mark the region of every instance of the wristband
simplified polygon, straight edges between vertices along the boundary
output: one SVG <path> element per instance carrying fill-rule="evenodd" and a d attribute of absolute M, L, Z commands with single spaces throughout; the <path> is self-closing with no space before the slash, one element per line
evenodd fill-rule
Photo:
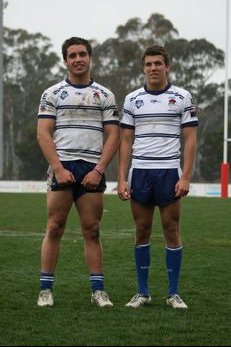
<path fill-rule="evenodd" d="M 99 175 L 103 176 L 103 173 L 101 172 L 95 167 L 94 169 Z"/>

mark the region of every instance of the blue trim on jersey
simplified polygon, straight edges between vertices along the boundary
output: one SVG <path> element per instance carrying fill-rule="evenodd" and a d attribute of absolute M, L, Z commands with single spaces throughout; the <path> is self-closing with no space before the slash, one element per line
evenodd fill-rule
<path fill-rule="evenodd" d="M 66 84 L 67 83 L 73 87 L 76 88 L 84 88 L 88 87 L 94 83 L 95 82 L 91 79 L 89 83 L 87 84 L 73 84 L 67 77 L 65 80 Z"/>
<path fill-rule="evenodd" d="M 179 97 L 182 101 L 184 98 L 185 97 L 177 92 L 172 91 L 168 91 L 164 94 L 173 95 L 176 97 Z"/>
<path fill-rule="evenodd" d="M 122 123 L 120 123 L 120 127 L 126 129 L 130 129 L 134 130 L 135 128 L 135 126 L 130 125 Z"/>
<path fill-rule="evenodd" d="M 77 129 L 77 128 L 82 129 L 94 130 L 95 131 L 103 132 L 103 129 L 99 127 L 92 126 L 78 125 L 58 125 L 60 126 L 55 126 L 55 130 L 66 129 L 72 128 Z"/>
<path fill-rule="evenodd" d="M 142 114 L 135 115 L 133 116 L 135 119 L 140 118 L 138 119 L 142 118 L 157 117 L 155 116 L 160 117 L 168 117 L 170 116 L 174 118 L 179 118 L 177 117 L 181 116 L 181 113 L 172 113 L 168 112 L 170 113 L 158 113 Z"/>
<path fill-rule="evenodd" d="M 112 106 L 108 106 L 104 108 L 102 108 L 102 111 L 109 110 L 116 110 L 117 112 L 117 106 L 115 105 L 110 105 Z"/>
<path fill-rule="evenodd" d="M 135 135 L 135 138 L 139 138 L 152 137 L 158 137 L 173 138 L 180 138 L 180 135 L 171 134 L 157 133 L 158 134 L 152 133 L 146 133 L 148 134 Z"/>
<path fill-rule="evenodd" d="M 185 108 L 184 107 L 184 112 L 188 111 L 193 110 L 196 108 L 192 106 L 190 106 Z"/>
<path fill-rule="evenodd" d="M 182 128 L 187 127 L 197 127 L 198 125 L 198 121 L 191 121 L 193 122 L 189 122 L 182 124 L 181 125 Z"/>
<path fill-rule="evenodd" d="M 56 116 L 48 115 L 38 115 L 38 118 L 43 119 L 51 119 L 56 120 Z"/>
<path fill-rule="evenodd" d="M 133 116 L 131 117 L 135 116 L 129 111 L 127 109 L 123 109 L 123 112 L 127 114 Z"/>
<path fill-rule="evenodd" d="M 96 156 L 102 155 L 101 154 L 101 152 L 88 150 L 78 149 L 79 148 L 75 149 L 77 148 L 70 149 L 62 148 L 57 148 L 57 151 L 64 151 L 64 150 L 69 153 L 83 153 L 90 154 Z"/>
<path fill-rule="evenodd" d="M 146 156 L 140 156 L 132 155 L 133 160 L 134 159 L 143 160 L 151 160 L 149 161 L 155 160 L 159 161 L 166 160 L 172 160 L 179 159 L 180 157 L 180 155 L 170 156 L 166 157 L 162 157 Z"/>
<path fill-rule="evenodd" d="M 92 110 L 98 110 L 102 111 L 101 107 L 86 105 L 88 106 L 82 105 L 61 105 L 57 107 L 57 110 L 63 109 L 62 110 L 68 109 L 66 110 L 72 109 L 76 110 L 77 109 Z"/>
<path fill-rule="evenodd" d="M 103 121 L 103 125 L 110 125 L 108 124 L 118 125 L 119 127 L 120 122 L 116 120 L 110 120 L 108 121 Z"/>
<path fill-rule="evenodd" d="M 99 91 L 104 95 L 102 96 L 107 97 L 109 95 L 104 89 L 100 88 L 99 87 L 95 85 L 93 85 L 89 86 L 89 87 L 97 91 Z"/>
<path fill-rule="evenodd" d="M 147 85 L 145 84 L 144 88 L 146 92 L 146 93 L 154 95 L 159 95 L 165 93 L 171 86 L 171 85 L 169 82 L 166 87 L 164 89 L 160 90 L 149 90 L 147 89 Z"/>
<path fill-rule="evenodd" d="M 54 108 L 55 108 L 55 105 L 52 103 L 48 101 L 46 101 L 45 104 Z"/>

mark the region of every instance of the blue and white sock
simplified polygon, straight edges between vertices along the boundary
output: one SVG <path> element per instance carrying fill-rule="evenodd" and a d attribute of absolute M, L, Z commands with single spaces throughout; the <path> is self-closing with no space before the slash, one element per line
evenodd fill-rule
<path fill-rule="evenodd" d="M 40 277 L 40 289 L 43 290 L 49 289 L 52 290 L 54 281 L 54 274 L 52 273 L 45 272 L 41 272 Z"/>
<path fill-rule="evenodd" d="M 180 272 L 182 260 L 183 247 L 182 246 L 175 248 L 171 248 L 166 246 L 166 265 L 168 277 L 169 285 L 168 292 L 168 296 L 173 295 L 178 293 L 178 287 Z"/>
<path fill-rule="evenodd" d="M 91 273 L 90 275 L 89 273 L 89 279 L 91 283 L 92 291 L 93 293 L 97 290 L 103 291 L 104 289 L 104 275 L 102 273 L 98 274 Z"/>
<path fill-rule="evenodd" d="M 135 260 L 137 276 L 138 288 L 138 293 L 144 295 L 149 295 L 148 284 L 148 279 L 150 264 L 150 244 L 145 244 L 147 245 L 136 245 L 135 248 Z"/>

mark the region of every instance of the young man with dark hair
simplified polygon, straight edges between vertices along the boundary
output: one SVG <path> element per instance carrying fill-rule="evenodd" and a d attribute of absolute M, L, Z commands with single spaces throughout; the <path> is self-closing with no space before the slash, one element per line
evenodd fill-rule
<path fill-rule="evenodd" d="M 109 307 L 113 305 L 104 289 L 103 263 L 102 248 L 99 235 L 100 223 L 103 212 L 103 193 L 106 188 L 105 171 L 116 152 L 119 144 L 119 124 L 118 113 L 114 95 L 111 91 L 91 79 L 90 70 L 92 55 L 92 49 L 90 44 L 87 40 L 77 37 L 72 37 L 63 43 L 62 50 L 64 61 L 68 71 L 68 75 L 66 79 L 46 90 L 41 97 L 38 115 L 37 136 L 40 147 L 49 165 L 48 172 L 47 210 L 48 216 L 47 229 L 42 243 L 41 254 L 41 265 L 40 292 L 37 304 L 41 306 L 53 306 L 54 302 L 52 289 L 54 278 L 54 273 L 58 259 L 60 248 L 60 242 L 63 235 L 68 215 L 73 203 L 79 215 L 84 242 L 84 251 L 92 289 L 91 301 L 100 307 Z"/>
<path fill-rule="evenodd" d="M 164 237 L 165 238 L 166 264 L 169 284 L 167 304 L 178 309 L 184 309 L 188 307 L 178 294 L 178 288 L 183 248 L 180 236 L 180 212 L 181 198 L 188 194 L 196 150 L 196 129 L 198 122 L 190 93 L 184 89 L 175 86 L 168 82 L 169 64 L 169 55 L 163 46 L 154 45 L 147 48 L 144 53 L 142 59 L 144 73 L 146 77 L 146 82 L 145 86 L 127 95 L 125 99 L 121 124 L 122 131 L 119 155 L 118 194 L 121 200 L 131 199 L 131 208 L 136 228 L 136 235 L 134 248 L 138 287 L 137 294 L 133 296 L 126 306 L 136 308 L 151 302 L 151 297 L 148 286 L 148 279 L 150 263 L 150 242 L 155 205 L 159 207 Z M 181 134 L 184 140 L 183 161 L 183 166 L 181 170 Z M 129 171 L 130 158 L 131 159 L 131 167 Z"/>

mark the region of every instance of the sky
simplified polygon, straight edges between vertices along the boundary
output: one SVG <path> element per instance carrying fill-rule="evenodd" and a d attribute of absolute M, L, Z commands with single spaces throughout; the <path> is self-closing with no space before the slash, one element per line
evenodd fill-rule
<path fill-rule="evenodd" d="M 24 29 L 31 33 L 41 32 L 44 35 L 50 38 L 54 49 L 61 58 L 61 46 L 64 40 L 72 36 L 80 36 L 89 39 L 95 39 L 101 43 L 108 38 L 116 37 L 116 28 L 120 25 L 124 25 L 129 19 L 137 17 L 141 19 L 144 24 L 148 19 L 152 13 L 157 13 L 162 14 L 166 19 L 170 20 L 179 33 L 179 37 L 189 40 L 194 39 L 200 39 L 204 38 L 219 48 L 226 52 L 226 17 L 227 1 L 229 1 L 229 17 L 231 22 L 231 0 L 124 0 L 14 0 L 8 0 L 8 5 L 4 12 L 3 25 L 13 29 Z M 229 41 L 231 41 L 231 24 L 229 26 Z M 229 42 L 229 55 L 231 58 L 231 42 Z M 225 79 L 225 72 L 219 76 Z M 228 72 L 230 77 L 231 71 Z"/>

